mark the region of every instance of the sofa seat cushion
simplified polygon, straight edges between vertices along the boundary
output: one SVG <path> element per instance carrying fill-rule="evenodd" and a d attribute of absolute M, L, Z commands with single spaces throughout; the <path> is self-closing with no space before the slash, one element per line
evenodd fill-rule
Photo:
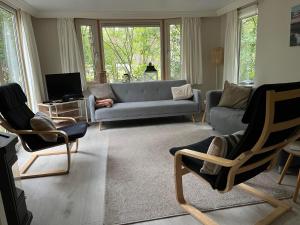
<path fill-rule="evenodd" d="M 112 108 L 103 108 L 95 110 L 95 116 L 96 120 L 124 119 L 129 118 L 136 118 L 136 119 L 149 117 L 159 115 L 163 116 L 168 114 L 173 115 L 186 114 L 195 112 L 199 111 L 198 107 L 200 106 L 197 103 L 190 100 L 182 100 L 178 101 L 168 100 L 162 100 L 158 101 L 133 102 L 119 103 L 114 104 Z"/>
<path fill-rule="evenodd" d="M 243 124 L 241 121 L 245 112 L 245 110 L 240 109 L 236 109 L 224 107 L 212 107 L 209 113 L 210 118 L 210 122 L 213 128 L 220 132 L 222 134 L 229 134 L 233 133 L 237 131 L 244 130 L 247 128 L 247 124 Z"/>

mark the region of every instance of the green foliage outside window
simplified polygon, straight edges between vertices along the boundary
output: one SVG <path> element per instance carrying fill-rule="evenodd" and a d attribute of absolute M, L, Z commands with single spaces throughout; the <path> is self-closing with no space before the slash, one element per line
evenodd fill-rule
<path fill-rule="evenodd" d="M 180 24 L 171 24 L 170 27 L 170 77 L 172 80 L 176 80 L 181 79 L 181 28 Z"/>
<path fill-rule="evenodd" d="M 124 79 L 123 75 L 126 73 L 129 74 L 132 81 L 138 81 L 143 80 L 143 74 L 150 61 L 153 64 L 157 70 L 159 79 L 161 79 L 161 60 L 160 31 L 160 27 L 138 27 L 104 27 L 102 31 L 103 35 L 104 48 L 105 68 L 107 73 L 107 77 L 110 82 L 119 82 Z"/>
<path fill-rule="evenodd" d="M 83 49 L 85 73 L 87 82 L 93 82 L 95 79 L 95 75 L 96 71 L 94 57 L 95 56 L 93 47 L 94 45 L 94 43 L 92 31 L 92 27 L 90 26 L 81 26 L 81 34 Z"/>
<path fill-rule="evenodd" d="M 258 16 L 256 15 L 244 19 L 243 18 L 241 22 L 240 45 L 240 53 L 239 74 L 239 82 L 241 83 L 248 80 L 252 82 L 255 76 L 255 69 L 256 51 L 257 29 L 257 22 Z"/>

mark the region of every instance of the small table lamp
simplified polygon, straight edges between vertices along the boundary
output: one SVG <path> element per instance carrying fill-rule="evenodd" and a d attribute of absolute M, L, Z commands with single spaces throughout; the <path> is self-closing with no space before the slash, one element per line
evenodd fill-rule
<path fill-rule="evenodd" d="M 151 80 L 158 80 L 158 73 L 154 66 L 154 64 L 153 66 L 151 62 L 150 62 L 146 69 L 144 73 L 144 81 Z"/>
<path fill-rule="evenodd" d="M 224 60 L 224 49 L 221 47 L 216 47 L 218 48 L 213 48 L 212 51 L 212 62 L 215 66 L 216 64 L 216 89 L 218 89 L 218 65 L 219 65 L 223 64 Z"/>

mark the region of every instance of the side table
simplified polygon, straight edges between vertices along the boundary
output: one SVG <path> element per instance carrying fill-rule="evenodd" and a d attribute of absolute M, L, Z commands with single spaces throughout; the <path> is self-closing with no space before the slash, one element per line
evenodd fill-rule
<path fill-rule="evenodd" d="M 285 151 L 290 154 L 289 155 L 289 156 L 284 167 L 279 180 L 278 182 L 280 185 L 282 181 L 294 157 L 300 157 L 300 141 L 297 141 L 292 144 L 286 147 L 284 150 Z M 300 169 L 299 172 L 296 187 L 293 197 L 293 201 L 296 202 L 298 195 L 300 187 Z"/>

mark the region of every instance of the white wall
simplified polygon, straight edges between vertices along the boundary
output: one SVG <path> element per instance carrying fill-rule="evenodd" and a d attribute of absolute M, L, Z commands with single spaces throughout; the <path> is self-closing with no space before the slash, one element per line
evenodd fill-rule
<path fill-rule="evenodd" d="M 35 36 L 37 44 L 38 52 L 40 60 L 42 75 L 49 74 L 62 73 L 60 58 L 59 46 L 57 26 L 57 19 L 42 19 L 38 18 L 38 19 L 33 17 L 32 20 Z"/>
<path fill-rule="evenodd" d="M 256 73 L 256 80 L 255 82 L 256 86 L 267 83 L 276 83 L 300 81 L 300 47 L 290 47 L 289 44 L 290 30 L 291 14 L 291 7 L 300 4 L 300 0 L 259 0 L 259 16 L 258 29 L 257 50 Z"/>
<path fill-rule="evenodd" d="M 202 24 L 201 28 L 202 38 L 202 47 L 203 69 L 203 83 L 200 88 L 203 94 L 202 98 L 205 98 L 205 93 L 209 90 L 216 89 L 216 66 L 212 62 L 212 50 L 217 47 L 224 47 L 224 41 L 220 38 L 222 37 L 221 32 L 222 32 L 221 25 L 222 22 L 221 17 L 209 17 L 205 18 L 202 18 Z M 223 67 L 224 66 L 220 65 L 218 67 L 218 81 L 222 81 Z"/>

